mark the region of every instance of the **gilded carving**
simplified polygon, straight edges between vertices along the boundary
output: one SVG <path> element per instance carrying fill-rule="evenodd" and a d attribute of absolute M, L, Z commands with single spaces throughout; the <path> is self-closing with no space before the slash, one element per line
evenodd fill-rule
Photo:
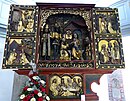
<path fill-rule="evenodd" d="M 105 67 L 110 68 L 115 68 L 121 66 L 119 67 L 124 67 L 123 60 L 124 62 L 122 55 L 121 56 L 122 52 L 121 46 L 122 47 L 120 43 L 120 39 L 116 39 L 112 38 L 113 39 L 105 38 L 98 38 L 98 41 L 99 39 L 97 50 L 98 48 L 97 53 L 97 55 L 96 59 L 98 60 L 97 63 L 97 67 L 99 64 L 99 67 L 102 66 L 105 68 Z"/>
<path fill-rule="evenodd" d="M 83 17 L 86 22 L 86 26 L 87 24 L 89 28 L 93 28 L 92 27 L 90 19 L 91 15 L 90 16 L 90 11 L 75 9 L 59 9 L 61 10 L 55 9 L 50 9 L 48 10 L 49 9 L 43 10 L 41 12 L 41 21 L 40 21 L 42 26 L 43 25 L 45 24 L 47 19 L 50 15 L 57 14 L 70 14 L 79 15 Z"/>
<path fill-rule="evenodd" d="M 60 75 L 54 75 L 50 77 L 50 86 L 51 96 L 57 97 L 61 96 L 59 97 L 73 97 L 73 96 L 77 97 L 81 94 L 83 93 L 82 86 L 83 88 L 83 80 L 81 75 L 73 75 L 75 76 L 67 75 L 62 75 L 64 76 Z"/>
<path fill-rule="evenodd" d="M 24 38 L 26 39 L 23 38 L 19 39 L 15 38 L 11 38 L 9 41 L 8 53 L 6 59 L 7 57 L 6 64 L 7 65 L 24 65 L 29 64 L 30 61 L 33 53 L 32 44 L 33 39 L 29 38 Z"/>
<path fill-rule="evenodd" d="M 34 9 L 31 7 L 26 7 L 28 8 L 22 7 L 13 6 L 12 9 L 12 15 L 11 13 L 12 17 L 10 20 L 10 31 L 21 32 L 26 32 L 31 33 L 29 32 L 34 32 L 34 23 L 35 13 L 35 9 Z"/>
<path fill-rule="evenodd" d="M 89 26 L 90 22 L 89 18 L 90 18 L 90 13 L 89 11 L 81 10 L 81 12 L 78 11 L 80 10 L 76 10 L 74 13 L 72 9 L 63 10 L 65 9 L 52 9 L 50 10 L 42 10 L 41 13 L 41 33 L 40 33 L 42 38 L 41 39 L 41 44 L 43 45 L 41 49 L 41 59 L 46 60 L 68 60 L 66 61 L 75 60 L 91 60 L 92 57 L 91 40 L 90 30 L 88 29 L 92 26 Z M 89 21 L 89 25 L 88 22 L 86 25 L 86 21 Z M 84 18 L 82 17 L 83 15 L 84 17 Z"/>
<path fill-rule="evenodd" d="M 92 11 L 96 12 L 93 14 L 94 18 L 93 21 L 95 22 L 94 25 L 94 30 L 95 34 L 115 34 L 113 35 L 118 34 L 120 34 L 120 30 L 118 21 L 119 19 L 118 18 L 118 14 L 116 10 L 117 9 L 113 9 L 109 8 L 108 9 L 106 8 L 102 9 L 104 8 L 97 8 Z"/>

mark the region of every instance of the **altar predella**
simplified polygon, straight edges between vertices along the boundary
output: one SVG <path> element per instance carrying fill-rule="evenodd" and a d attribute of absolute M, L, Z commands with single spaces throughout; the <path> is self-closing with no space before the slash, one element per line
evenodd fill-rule
<path fill-rule="evenodd" d="M 66 101 L 69 99 L 75 99 L 74 101 L 79 100 L 81 94 L 84 94 L 88 100 L 91 99 L 98 99 L 97 95 L 91 91 L 90 85 L 94 81 L 98 82 L 102 74 L 109 73 L 118 68 L 123 68 L 125 67 L 121 35 L 118 12 L 118 9 L 112 8 L 94 7 L 94 4 L 73 4 L 51 3 L 37 3 L 37 6 L 21 5 L 11 5 L 6 38 L 3 63 L 3 69 L 17 69 L 16 72 L 20 74 L 24 74 L 27 75 L 28 71 L 32 69 L 30 62 L 36 63 L 36 67 L 40 76 L 44 77 L 48 85 L 46 89 L 52 99 L 66 99 Z"/>

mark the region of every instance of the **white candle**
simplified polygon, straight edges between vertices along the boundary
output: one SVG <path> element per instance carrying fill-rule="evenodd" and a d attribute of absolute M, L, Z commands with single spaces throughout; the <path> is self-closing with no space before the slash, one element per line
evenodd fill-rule
<path fill-rule="evenodd" d="M 85 101 L 85 95 L 81 95 L 81 101 Z"/>

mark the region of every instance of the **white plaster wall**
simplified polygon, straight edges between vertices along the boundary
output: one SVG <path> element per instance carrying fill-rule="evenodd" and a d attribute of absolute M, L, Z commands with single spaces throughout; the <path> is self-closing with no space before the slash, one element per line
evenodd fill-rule
<path fill-rule="evenodd" d="M 2 61 L 3 57 L 4 49 L 5 42 L 5 38 L 0 37 L 0 101 L 11 101 L 12 94 L 13 82 L 14 76 L 14 72 L 11 70 L 2 70 L 2 65 L 3 59 Z"/>
<path fill-rule="evenodd" d="M 2 67 L 2 65 L 3 59 L 2 61 L 3 57 L 4 50 L 5 44 L 5 38 L 0 37 L 0 71 Z"/>
<path fill-rule="evenodd" d="M 0 70 L 0 101 L 11 101 L 12 93 L 13 84 L 14 72 L 13 72 L 10 70 Z"/>
<path fill-rule="evenodd" d="M 130 32 L 130 12 L 129 14 L 130 10 L 130 0 L 121 0 L 111 5 L 110 6 L 110 7 L 117 8 L 118 8 L 119 16 L 120 21 L 121 31 L 123 35 L 128 35 Z"/>
<path fill-rule="evenodd" d="M 124 51 L 125 65 L 125 69 L 123 70 L 122 71 L 123 80 L 124 88 L 125 95 L 126 101 L 129 101 L 130 99 L 130 48 L 129 50 L 130 46 L 130 35 L 129 35 L 130 33 L 128 34 L 129 36 L 124 37 L 123 38 L 123 43 Z"/>
<path fill-rule="evenodd" d="M 11 101 L 12 94 L 13 84 L 14 78 L 14 74 L 13 70 L 3 70 L 2 67 L 3 57 L 5 42 L 5 38 L 1 37 L 1 35 L 0 36 L 0 101 Z M 32 0 L 0 0 L 0 27 L 5 27 L 5 29 L 8 22 L 8 18 L 9 14 L 10 4 L 17 4 L 21 5 L 19 4 L 24 5 L 26 4 L 31 5 L 35 5 L 35 2 Z M 3 34 L 6 32 L 2 32 L 0 29 L 0 34 Z"/>

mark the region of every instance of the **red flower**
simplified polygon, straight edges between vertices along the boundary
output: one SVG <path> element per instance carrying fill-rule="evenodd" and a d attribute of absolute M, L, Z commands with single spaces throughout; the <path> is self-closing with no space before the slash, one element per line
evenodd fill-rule
<path fill-rule="evenodd" d="M 34 90 L 34 94 L 38 94 L 39 91 L 38 90 Z"/>
<path fill-rule="evenodd" d="M 31 97 L 34 97 L 34 94 L 30 94 Z"/>
<path fill-rule="evenodd" d="M 43 98 L 41 97 L 37 99 L 39 100 L 37 101 L 43 101 Z"/>
<path fill-rule="evenodd" d="M 32 81 L 36 86 L 38 83 L 38 82 L 32 79 Z"/>
<path fill-rule="evenodd" d="M 45 88 L 41 88 L 41 91 L 44 92 L 45 92 Z"/>
<path fill-rule="evenodd" d="M 25 92 L 28 88 L 28 86 L 25 86 L 23 89 Z"/>
<path fill-rule="evenodd" d="M 26 96 L 23 100 L 24 101 L 29 101 L 31 98 L 31 96 L 30 95 Z"/>
<path fill-rule="evenodd" d="M 42 89 L 43 87 L 42 88 L 41 84 L 39 88 Z"/>

